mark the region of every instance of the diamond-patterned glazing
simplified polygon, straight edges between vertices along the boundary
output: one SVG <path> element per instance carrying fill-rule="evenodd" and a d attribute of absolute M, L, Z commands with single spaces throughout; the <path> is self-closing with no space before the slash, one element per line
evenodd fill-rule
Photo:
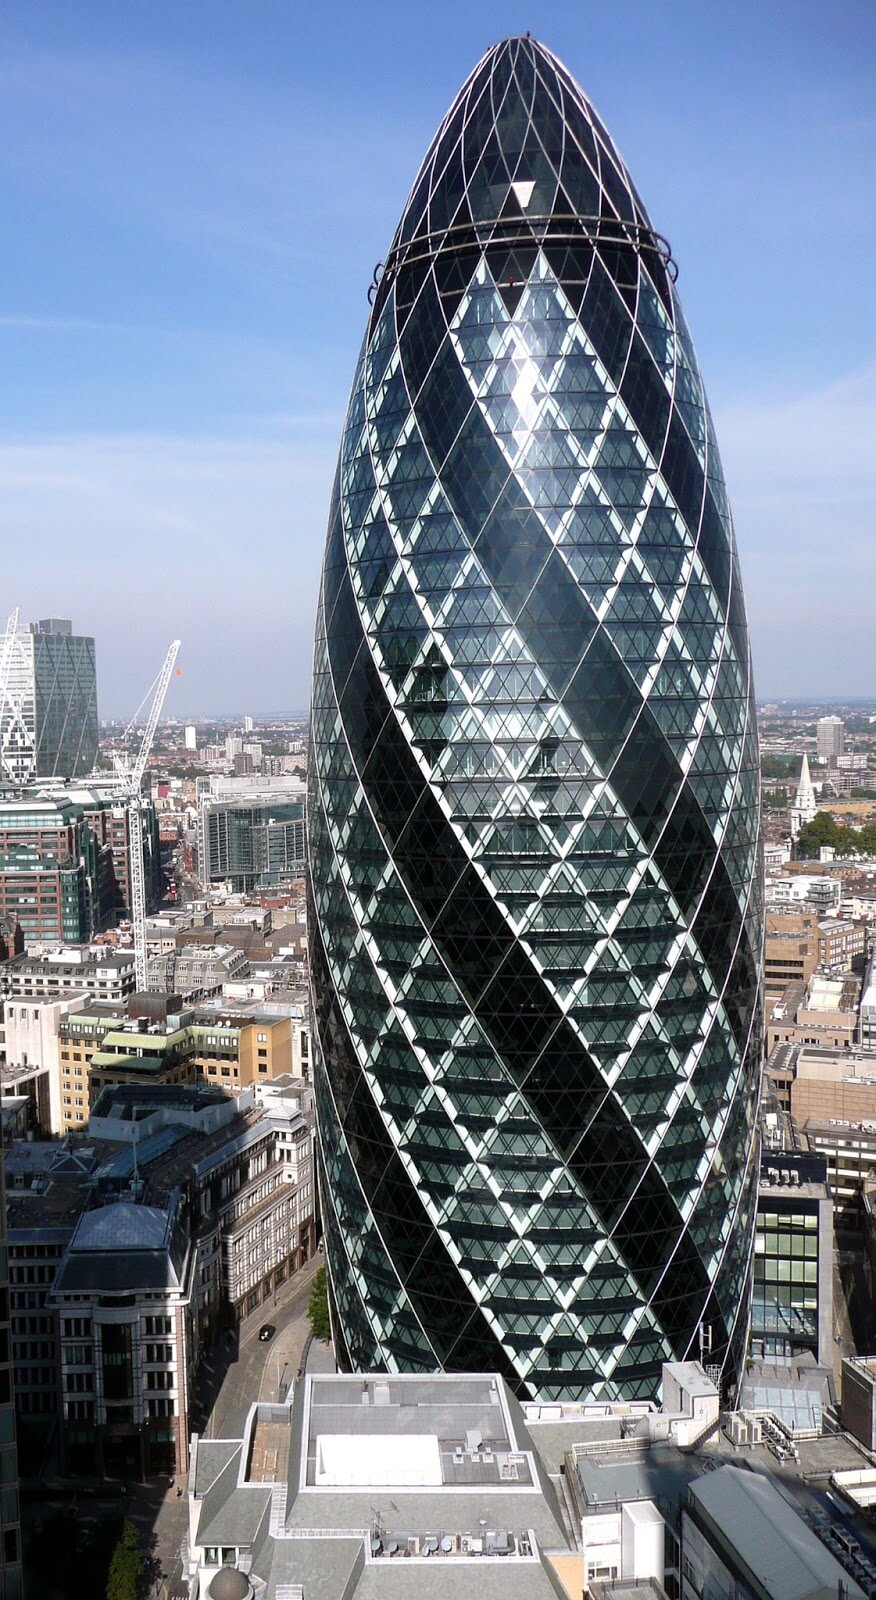
<path fill-rule="evenodd" d="M 758 766 L 748 639 L 732 525 L 702 381 L 675 290 L 673 268 L 595 111 L 554 56 L 531 39 L 511 39 L 490 50 L 461 91 L 426 155 L 379 278 L 348 410 L 334 494 L 317 622 L 309 799 L 310 913 L 322 1204 L 340 1358 L 354 1368 L 500 1370 L 523 1395 L 612 1399 L 655 1394 L 662 1360 L 700 1354 L 731 1371 L 738 1360 L 747 1304 L 752 1219 L 753 1137 L 760 1052 L 761 909 Z"/>

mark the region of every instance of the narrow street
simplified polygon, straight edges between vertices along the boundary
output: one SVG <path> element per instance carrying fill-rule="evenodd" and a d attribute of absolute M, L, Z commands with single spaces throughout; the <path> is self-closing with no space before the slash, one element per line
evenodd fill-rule
<path fill-rule="evenodd" d="M 220 1345 L 218 1350 L 204 1359 L 201 1366 L 199 1393 L 206 1415 L 205 1436 L 214 1437 L 232 1427 L 241 1429 L 249 1407 L 256 1399 L 275 1400 L 284 1398 L 290 1382 L 297 1375 L 309 1331 L 307 1305 L 314 1277 L 324 1261 L 318 1252 L 279 1292 L 276 1305 L 268 1301 L 237 1330 L 236 1345 L 225 1353 Z M 270 1341 L 259 1341 L 259 1329 L 266 1324 L 275 1325 L 276 1332 Z"/>
<path fill-rule="evenodd" d="M 192 1406 L 192 1430 L 213 1438 L 222 1431 L 241 1431 L 250 1405 L 256 1400 L 283 1399 L 300 1368 L 309 1332 L 307 1305 L 314 1277 L 324 1261 L 319 1252 L 278 1292 L 276 1304 L 268 1301 L 234 1333 L 233 1343 L 221 1338 L 216 1349 L 202 1360 Z M 151 1593 L 173 1600 L 188 1593 L 186 1584 L 188 1508 L 186 1479 L 173 1479 L 162 1489 L 153 1484 L 132 1488 L 126 1511 L 138 1529 L 142 1547 L 152 1553 L 164 1579 Z M 323 1370 L 335 1370 L 326 1346 L 312 1346 L 315 1366 Z M 269 1322 L 277 1329 L 270 1341 L 259 1341 L 259 1329 Z"/>

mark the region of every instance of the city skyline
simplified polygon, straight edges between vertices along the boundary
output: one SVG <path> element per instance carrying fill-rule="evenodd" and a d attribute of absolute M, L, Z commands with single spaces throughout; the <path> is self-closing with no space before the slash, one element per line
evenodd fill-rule
<path fill-rule="evenodd" d="M 649 196 L 654 220 L 684 264 L 682 283 L 719 429 L 748 579 L 758 697 L 852 692 L 867 645 L 875 344 L 856 308 L 867 303 L 867 258 L 873 223 L 859 216 L 856 252 L 800 251 L 801 222 L 828 192 L 832 210 L 853 215 L 873 162 L 873 15 L 863 4 L 799 7 L 793 28 L 777 2 L 739 18 L 679 1 L 658 17 L 642 3 L 612 21 L 557 3 L 517 19 L 513 7 L 450 8 L 451 28 L 390 3 L 378 8 L 378 28 L 352 7 L 293 19 L 266 3 L 260 30 L 246 29 L 234 7 L 212 15 L 209 39 L 198 20 L 159 4 L 137 19 L 99 7 L 5 7 L 2 26 L 6 158 L 1 168 L 11 244 L 0 273 L 0 338 L 10 379 L 0 420 L 0 511 L 13 534 L 7 572 L 11 600 L 37 616 L 61 609 L 98 640 L 102 716 L 128 715 L 154 673 L 155 627 L 184 636 L 194 700 L 262 701 L 265 638 L 290 701 L 306 701 L 311 627 L 336 437 L 346 398 L 346 352 L 362 319 L 362 291 L 392 225 L 394 198 L 413 178 L 405 152 L 420 147 L 470 60 L 516 23 L 546 34 L 589 86 Z M 814 614 L 831 646 L 828 662 L 800 662 L 795 641 Z M 72 538 L 80 549 L 57 580 Z M 855 595 L 835 579 L 855 571 Z"/>

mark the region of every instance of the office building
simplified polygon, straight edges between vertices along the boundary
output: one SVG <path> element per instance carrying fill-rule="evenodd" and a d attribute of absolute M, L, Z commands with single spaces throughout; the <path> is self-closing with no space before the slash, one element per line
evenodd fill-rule
<path fill-rule="evenodd" d="M 65 1078 L 60 1041 L 65 1017 L 82 1009 L 90 997 L 113 1013 L 125 1014 L 125 1001 L 135 990 L 134 956 L 99 947 L 63 947 L 38 957 L 23 955 L 0 967 L 0 992 L 3 996 L 3 1040 L 7 1070 L 21 1075 L 39 1067 L 45 1074 L 45 1081 L 32 1086 L 36 1127 L 47 1133 L 64 1132 L 70 1125 L 69 1107 L 75 1103 L 78 1123 L 87 1117 L 87 1097 L 81 1098 L 82 1085 L 78 1085 L 75 1101 L 71 1100 Z"/>
<path fill-rule="evenodd" d="M 198 803 L 198 871 L 204 885 L 226 884 L 232 892 L 257 893 L 303 877 L 305 864 L 305 787 L 300 778 L 294 777 L 211 779 L 209 790 L 201 790 Z"/>
<path fill-rule="evenodd" d="M 817 929 L 818 963 L 821 968 L 835 974 L 841 971 L 852 970 L 859 973 L 863 972 L 869 947 L 868 924 L 864 919 L 857 920 L 846 917 L 825 917 L 819 921 Z"/>
<path fill-rule="evenodd" d="M 77 943 L 90 939 L 94 926 L 93 906 L 99 898 L 99 849 L 91 831 L 85 824 L 81 808 L 59 799 L 33 798 L 0 801 L 0 917 L 18 920 L 26 946 L 36 942 Z"/>
<path fill-rule="evenodd" d="M 859 1004 L 861 993 L 861 977 L 854 973 L 829 974 L 817 970 L 805 984 L 795 980 L 788 984 L 780 999 L 772 1004 L 767 1017 L 767 1050 L 770 1054 L 777 1044 L 796 1044 L 850 1050 L 855 1046 L 859 1028 Z"/>
<path fill-rule="evenodd" d="M 869 1452 L 876 1452 L 876 1360 L 872 1357 L 845 1357 L 842 1363 L 841 1386 L 841 1410 L 842 1426 L 864 1445 Z"/>
<path fill-rule="evenodd" d="M 581 1555 L 567 1534 L 557 1489 L 540 1462 L 524 1420 L 501 1377 L 489 1374 L 351 1378 L 325 1375 L 298 1383 L 291 1404 L 253 1403 L 239 1437 L 195 1438 L 189 1481 L 190 1523 L 190 1593 L 202 1600 L 255 1595 L 269 1581 L 275 1594 L 337 1600 L 405 1594 L 407 1600 L 436 1596 L 495 1596 L 505 1600 L 554 1600 L 564 1592 L 557 1573 L 567 1561 L 574 1570 L 581 1593 Z"/>
<path fill-rule="evenodd" d="M 0 1063 L 0 1091 L 3 1126 L 10 1137 L 16 1138 L 49 1136 L 51 1130 L 50 1072 L 48 1066 L 37 1063 L 25 1066 L 10 1065 Z"/>
<path fill-rule="evenodd" d="M 821 1600 L 870 1592 L 865 1550 L 836 1511 L 836 1497 L 812 1496 L 833 1469 L 836 1481 L 876 1479 L 862 1450 L 844 1435 L 820 1438 L 783 1421 L 767 1408 L 719 1417 L 719 1391 L 699 1363 L 666 1363 L 660 1380 L 661 1402 L 517 1403 L 500 1375 L 315 1374 L 254 1403 L 216 1438 L 194 1438 L 189 1483 L 189 1587 L 194 1600 L 251 1600 L 262 1593 L 334 1600 L 501 1596 L 503 1600 L 592 1596 L 594 1600 L 706 1600 L 720 1594 L 742 1600 Z M 777 1479 L 779 1442 L 787 1441 L 794 1468 Z M 797 1376 L 775 1367 L 781 1393 Z"/>
<path fill-rule="evenodd" d="M 820 1363 L 830 1365 L 833 1359 L 833 1204 L 827 1182 L 827 1158 L 799 1150 L 785 1117 L 774 1117 L 765 1132 L 758 1193 L 750 1346 L 751 1356 L 783 1363 L 808 1352 Z"/>
<path fill-rule="evenodd" d="M 65 1133 L 84 1127 L 101 1092 L 112 1085 L 211 1085 L 231 1095 L 256 1084 L 305 1075 L 308 1061 L 306 1031 L 295 1006 L 278 1001 L 237 1006 L 232 1002 L 194 1010 L 177 995 L 150 995 L 140 995 L 121 1005 L 79 999 L 58 1004 L 52 1060 L 57 1060 L 59 1124 L 53 1120 L 53 1129 Z"/>
<path fill-rule="evenodd" d="M 186 1348 L 186 1312 L 192 1300 L 196 1256 L 182 1192 L 178 1190 L 165 1208 L 124 1200 L 86 1211 L 80 1216 L 46 1301 L 59 1326 L 64 1456 L 67 1470 L 117 1477 L 183 1469 L 187 1457 L 188 1399 Z"/>
<path fill-rule="evenodd" d="M 39 956 L 21 955 L 0 965 L 0 994 L 8 1001 L 53 999 L 72 994 L 88 994 L 104 1001 L 121 1003 L 135 990 L 135 966 L 133 952 L 114 950 L 105 946 L 87 946 L 62 946 L 44 951 Z"/>
<path fill-rule="evenodd" d="M 827 762 L 832 767 L 844 753 L 844 722 L 840 717 L 833 715 L 819 718 L 816 725 L 817 754 L 819 761 Z"/>
<path fill-rule="evenodd" d="M 870 957 L 865 975 L 860 1002 L 858 1040 L 863 1050 L 876 1051 L 876 950 Z"/>
<path fill-rule="evenodd" d="M 246 978 L 249 971 L 249 963 L 242 949 L 223 943 L 205 944 L 183 942 L 164 953 L 150 956 L 147 969 L 147 978 L 149 989 L 166 994 L 178 994 L 190 1001 L 198 1000 L 221 994 L 226 985 Z"/>
<path fill-rule="evenodd" d="M 798 1149 L 825 1157 L 837 1228 L 860 1227 L 862 1220 L 862 1201 L 871 1169 L 876 1165 L 876 1053 L 817 1045 L 781 1045 L 771 1053 L 765 1075 L 780 1109 L 789 1112 L 800 1141 Z"/>
<path fill-rule="evenodd" d="M 771 877 L 767 880 L 766 889 L 767 906 L 776 910 L 802 910 L 811 909 L 825 914 L 833 912 L 838 908 L 843 897 L 843 884 L 840 878 L 823 872 L 805 873 L 794 872 L 790 874 Z"/>
<path fill-rule="evenodd" d="M 114 1088 L 101 1095 L 86 1139 L 16 1145 L 10 1152 L 9 1238 L 13 1353 L 17 1371 L 16 1406 L 41 1455 L 59 1421 L 63 1470 L 76 1474 L 126 1477 L 187 1470 L 188 1414 L 198 1362 L 222 1332 L 259 1311 L 314 1250 L 311 1104 L 308 1090 L 290 1085 L 261 1096 L 253 1090 L 233 1100 L 216 1089 Z"/>
<path fill-rule="evenodd" d="M 761 1053 L 761 873 L 758 754 L 747 627 L 732 527 L 708 409 L 666 254 L 596 113 L 560 63 L 536 41 L 517 37 L 490 49 L 452 106 L 427 154 L 377 283 L 343 437 L 318 608 L 308 800 L 309 924 L 324 1220 L 339 1360 L 349 1369 L 498 1369 L 522 1395 L 610 1399 L 655 1393 L 663 1361 L 705 1351 L 733 1382 L 747 1320 L 756 1181 L 752 1136 Z"/>
<path fill-rule="evenodd" d="M 10 639 L 5 698 L 0 706 L 0 768 L 5 779 L 19 786 L 37 778 L 77 778 L 91 771 L 97 758 L 98 738 L 95 643 L 92 637 L 73 635 L 71 622 L 63 619 L 47 619 L 20 630 Z"/>
<path fill-rule="evenodd" d="M 84 943 L 131 913 L 131 810 L 123 800 L 98 790 L 59 785 L 53 788 L 36 786 L 14 798 L 0 800 L 0 919 L 19 923 L 25 946 Z M 147 801 L 138 809 L 143 842 L 147 902 L 151 908 L 161 889 L 157 823 L 153 805 Z"/>
<path fill-rule="evenodd" d="M 876 1053 L 838 1046 L 832 1048 L 817 1044 L 807 1044 L 796 1052 L 789 1098 L 789 1107 L 797 1125 L 804 1130 L 811 1116 L 826 1121 L 834 1118 L 843 1121 L 876 1121 Z"/>
<path fill-rule="evenodd" d="M 192 752 L 196 752 L 198 747 L 197 734 L 197 728 L 193 725 L 186 725 L 184 733 L 185 750 Z"/>
<path fill-rule="evenodd" d="M 764 993 L 767 1001 L 780 999 L 791 982 L 807 983 L 819 964 L 816 935 L 817 917 L 814 912 L 776 911 L 767 909 L 764 961 Z"/>
<path fill-rule="evenodd" d="M 133 812 L 125 800 L 107 786 L 93 785 L 86 789 L 70 787 L 67 792 L 71 801 L 81 806 L 85 820 L 97 839 L 103 857 L 108 857 L 107 883 L 101 905 L 99 928 L 113 927 L 119 919 L 130 918 L 133 899 L 131 859 L 133 818 L 138 815 L 143 859 L 147 906 L 150 911 L 160 899 L 162 892 L 159 828 L 155 807 L 151 800 L 143 800 L 137 813 Z"/>

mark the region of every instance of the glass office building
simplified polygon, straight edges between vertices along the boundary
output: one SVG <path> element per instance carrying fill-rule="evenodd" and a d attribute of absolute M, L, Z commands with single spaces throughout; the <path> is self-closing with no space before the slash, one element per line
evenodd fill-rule
<path fill-rule="evenodd" d="M 826 1157 L 784 1149 L 766 1149 L 762 1154 L 755 1234 L 750 1349 L 752 1357 L 787 1363 L 808 1352 L 821 1364 L 831 1365 L 833 1356 L 833 1204 L 827 1182 Z"/>
<path fill-rule="evenodd" d="M 97 702 L 95 638 L 73 634 L 70 620 L 51 618 L 34 623 L 11 636 L 6 643 L 5 691 L 0 703 L 0 777 L 21 785 L 38 778 L 77 778 L 92 772 L 96 760 L 99 736 Z"/>
<path fill-rule="evenodd" d="M 224 793 L 221 778 L 218 793 L 203 793 L 199 799 L 199 871 L 204 883 L 228 883 L 234 892 L 259 893 L 303 877 L 305 869 L 305 793 L 303 785 L 294 779 L 256 780 L 261 786 L 248 789 L 244 779 L 232 779 L 226 786 L 235 793 Z"/>
<path fill-rule="evenodd" d="M 350 1369 L 497 1369 L 526 1396 L 611 1398 L 655 1395 L 663 1360 L 699 1355 L 731 1379 L 740 1359 L 748 1307 L 754 1200 L 753 1131 L 761 1048 L 761 898 L 757 747 L 747 626 L 730 513 L 702 381 L 675 289 L 675 267 L 600 119 L 562 65 L 538 42 L 516 37 L 491 48 L 459 93 L 429 149 L 375 282 L 337 468 L 318 612 L 308 801 L 311 951 L 322 1203 L 338 1357 Z"/>

